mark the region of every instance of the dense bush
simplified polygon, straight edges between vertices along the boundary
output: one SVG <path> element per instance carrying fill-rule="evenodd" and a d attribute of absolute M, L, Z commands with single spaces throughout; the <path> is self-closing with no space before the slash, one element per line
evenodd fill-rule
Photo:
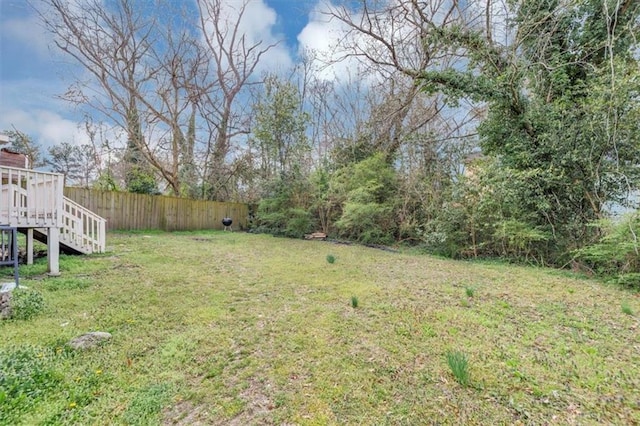
<path fill-rule="evenodd" d="M 157 187 L 156 180 L 152 174 L 138 167 L 133 167 L 127 174 L 126 178 L 127 180 L 127 190 L 132 193 L 158 195 L 160 192 Z"/>
<path fill-rule="evenodd" d="M 343 214 L 335 224 L 338 230 L 340 236 L 367 244 L 389 244 L 393 242 L 393 211 L 391 206 L 379 203 L 372 202 L 368 203 L 354 202 L 348 202 L 344 205 Z"/>
<path fill-rule="evenodd" d="M 380 153 L 359 162 L 343 167 L 334 175 L 330 189 L 333 199 L 343 201 L 339 208 L 341 214 L 335 224 L 339 236 L 345 238 L 369 244 L 388 244 L 394 241 L 396 235 L 397 223 L 395 219 L 394 204 L 397 187 L 396 172 L 387 162 L 384 155 Z"/>
<path fill-rule="evenodd" d="M 608 219 L 595 222 L 591 225 L 600 231 L 601 235 L 596 242 L 580 249 L 575 252 L 575 259 L 599 276 L 610 277 L 616 282 L 625 286 L 632 287 L 640 290 L 640 242 L 638 238 L 640 231 L 640 213 L 634 212 L 616 221 Z"/>
<path fill-rule="evenodd" d="M 541 171 L 517 171 L 509 168 L 498 158 L 486 157 L 467 165 L 467 174 L 454 178 L 427 176 L 417 179 L 399 178 L 398 173 L 382 154 L 376 154 L 361 161 L 344 165 L 336 170 L 318 169 L 308 180 L 299 176 L 279 179 L 271 184 L 267 196 L 260 202 L 256 217 L 258 231 L 297 238 L 317 229 L 333 236 L 367 244 L 393 244 L 402 241 L 422 246 L 428 252 L 454 258 L 498 258 L 521 263 L 562 266 L 572 265 L 572 259 L 598 275 L 611 277 L 625 286 L 640 287 L 640 245 L 637 240 L 640 224 L 640 214 L 632 215 L 619 222 L 603 221 L 592 223 L 588 230 L 576 228 L 572 238 L 560 238 L 552 222 L 543 220 L 548 208 L 538 193 L 541 189 L 531 183 L 531 175 Z M 422 194 L 424 198 L 410 198 L 407 191 Z M 581 248 L 587 238 L 597 242 Z M 565 234 L 572 224 L 568 223 Z"/>
<path fill-rule="evenodd" d="M 396 212 L 394 208 L 397 189 L 396 171 L 388 164 L 383 154 L 377 154 L 362 161 L 344 166 L 330 175 L 328 170 L 320 169 L 308 179 L 298 176 L 282 177 L 270 185 L 267 196 L 259 204 L 256 216 L 256 231 L 291 237 L 299 237 L 318 229 L 338 237 L 369 244 L 388 244 L 395 241 L 397 230 Z"/>
<path fill-rule="evenodd" d="M 314 230 L 315 222 L 308 210 L 310 202 L 308 194 L 310 190 L 307 182 L 299 177 L 294 179 L 283 176 L 271 184 L 267 196 L 260 201 L 255 218 L 256 226 L 255 230 L 276 235 L 298 238 Z"/>
<path fill-rule="evenodd" d="M 522 194 L 536 189 L 527 188 L 527 175 L 506 169 L 497 159 L 485 159 L 469 166 L 468 175 L 460 178 L 452 187 L 448 198 L 437 215 L 423 225 L 422 239 L 428 250 L 445 256 L 458 258 L 473 257 L 498 257 L 517 261 L 543 264 L 548 262 L 552 255 L 548 249 L 549 229 L 539 225 L 537 219 L 523 207 L 520 201 Z"/>

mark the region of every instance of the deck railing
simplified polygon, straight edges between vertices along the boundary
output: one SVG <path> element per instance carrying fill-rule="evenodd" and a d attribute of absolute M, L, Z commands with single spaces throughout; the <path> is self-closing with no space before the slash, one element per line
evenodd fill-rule
<path fill-rule="evenodd" d="M 7 225 L 13 227 L 62 227 L 63 221 L 62 217 L 63 197 L 64 175 L 10 167 L 0 166 L 0 225 Z"/>
<path fill-rule="evenodd" d="M 77 248 L 86 253 L 104 252 L 106 243 L 106 220 L 64 196 L 62 213 L 63 219 L 63 223 L 60 234 L 60 241 L 67 244 L 72 247 Z"/>

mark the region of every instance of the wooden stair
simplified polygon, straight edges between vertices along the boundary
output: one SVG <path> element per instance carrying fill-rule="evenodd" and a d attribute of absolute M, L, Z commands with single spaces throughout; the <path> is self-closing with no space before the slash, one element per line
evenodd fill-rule
<path fill-rule="evenodd" d="M 17 228 L 21 233 L 28 234 L 29 230 L 33 230 L 33 238 L 44 243 L 48 243 L 49 229 L 59 230 L 59 248 L 63 253 L 76 254 L 87 254 L 104 252 L 106 244 L 106 220 L 66 197 L 62 194 L 64 175 L 10 167 L 0 166 L 0 224 Z"/>

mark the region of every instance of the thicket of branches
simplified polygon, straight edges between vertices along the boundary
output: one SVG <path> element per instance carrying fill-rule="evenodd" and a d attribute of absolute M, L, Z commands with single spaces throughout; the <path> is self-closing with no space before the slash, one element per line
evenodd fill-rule
<path fill-rule="evenodd" d="M 116 0 L 106 9 L 100 1 L 83 1 L 82 9 L 67 0 L 44 0 L 41 16 L 57 47 L 78 62 L 86 73 L 64 96 L 94 113 L 86 125 L 94 148 L 76 152 L 65 144 L 49 153 L 59 170 L 70 173 L 78 155 L 95 157 L 97 166 L 83 171 L 82 183 L 200 198 L 239 200 L 257 204 L 255 228 L 292 237 L 319 230 L 336 237 L 376 244 L 409 243 L 451 257 L 495 256 L 526 262 L 561 266 L 576 265 L 594 272 L 639 274 L 635 219 L 612 225 L 608 220 L 617 208 L 631 206 L 638 185 L 639 111 L 638 35 L 640 4 L 631 0 L 484 0 L 475 2 L 400 0 L 335 2 L 324 9 L 324 17 L 342 32 L 330 52 L 306 52 L 294 69 L 268 74 L 255 72 L 275 45 L 244 37 L 241 22 L 249 1 L 200 0 L 192 11 L 187 4 L 161 14 L 133 0 Z M 120 142 L 100 137 L 107 123 L 124 135 Z M 327 80 L 325 71 L 347 60 L 349 71 Z M 612 256 L 611 240 L 627 248 L 623 256 Z"/>

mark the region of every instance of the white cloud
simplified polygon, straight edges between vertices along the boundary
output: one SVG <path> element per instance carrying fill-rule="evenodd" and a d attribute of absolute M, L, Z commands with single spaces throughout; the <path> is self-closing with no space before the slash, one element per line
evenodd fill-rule
<path fill-rule="evenodd" d="M 346 81 L 356 78 L 362 80 L 370 86 L 383 80 L 384 76 L 397 71 L 393 65 L 374 65 L 366 56 L 377 58 L 380 62 L 393 62 L 388 48 L 378 40 L 351 27 L 332 15 L 350 16 L 352 22 L 357 23 L 362 21 L 362 12 L 351 10 L 342 5 L 335 5 L 327 1 L 320 0 L 309 16 L 309 22 L 298 36 L 301 53 L 309 52 L 318 62 L 316 73 L 320 79 Z M 384 14 L 376 16 L 382 36 L 388 40 L 392 38 L 396 40 L 396 53 L 405 66 L 412 68 L 415 57 L 415 47 L 407 42 L 409 34 L 416 31 L 415 27 L 397 25 L 398 19 Z"/>
<path fill-rule="evenodd" d="M 378 9 L 372 6 L 368 9 L 369 17 L 364 19 L 362 9 L 351 9 L 343 2 L 334 4 L 329 0 L 319 0 L 309 16 L 309 22 L 298 36 L 301 52 L 312 52 L 312 57 L 316 58 L 320 64 L 317 69 L 317 75 L 324 80 L 344 79 L 363 73 L 365 82 L 372 84 L 380 82 L 387 76 L 401 69 L 412 72 L 420 70 L 424 67 L 438 65 L 422 49 L 423 24 L 420 17 L 414 9 L 415 5 L 408 0 L 383 0 L 377 3 Z M 479 0 L 468 4 L 454 13 L 450 13 L 453 6 L 450 0 L 442 0 L 435 2 L 418 2 L 422 9 L 419 14 L 424 14 L 431 23 L 442 26 L 446 15 L 451 19 L 466 19 L 469 25 L 480 25 L 479 29 L 483 29 L 485 8 L 488 0 Z M 498 40 L 506 39 L 505 0 L 491 1 L 492 27 L 493 35 Z M 346 24 L 335 16 L 340 16 L 358 25 L 365 27 L 370 24 L 375 37 Z M 377 36 L 385 40 L 388 44 L 380 41 Z M 393 53 L 388 46 L 393 45 Z"/>
<path fill-rule="evenodd" d="M 66 91 L 69 83 L 81 70 L 65 62 L 53 62 L 53 57 L 58 53 L 34 12 L 21 16 L 20 12 L 12 16 L 4 16 L 0 30 L 0 35 L 11 42 L 24 47 L 25 52 L 43 59 L 38 64 L 46 64 L 50 67 L 48 76 L 38 76 L 8 80 L 6 76 L 0 76 L 0 131 L 17 129 L 33 137 L 45 150 L 49 147 L 62 142 L 81 144 L 88 143 L 89 139 L 84 130 L 81 114 L 74 110 L 72 106 L 56 97 Z M 248 0 L 244 13 L 238 26 L 239 34 L 244 34 L 248 46 L 261 41 L 261 47 L 278 44 L 262 56 L 257 72 L 266 71 L 286 71 L 292 67 L 293 61 L 284 41 L 277 44 L 284 36 L 275 32 L 278 17 L 275 11 L 262 0 Z M 237 21 L 238 8 L 242 3 L 238 0 L 222 0 L 223 12 L 232 23 Z M 74 0 L 69 4 L 80 11 L 83 0 Z M 62 76 L 57 74 L 61 67 L 71 68 Z M 109 130 L 115 141 L 119 138 Z"/>
<path fill-rule="evenodd" d="M 81 126 L 82 116 L 78 113 L 67 103 L 56 97 L 56 94 L 64 92 L 66 85 L 65 81 L 55 78 L 46 81 L 41 79 L 28 79 L 5 81 L 0 87 L 0 131 L 16 129 L 33 137 L 45 150 L 51 146 L 63 142 L 67 142 L 80 144 L 88 142 L 88 138 Z"/>
<path fill-rule="evenodd" d="M 59 59 L 61 56 L 55 47 L 51 45 L 51 38 L 41 24 L 36 12 L 24 2 L 15 2 L 2 5 L 3 13 L 0 19 L 0 35 L 3 45 L 7 47 L 9 56 L 2 57 L 4 74 L 0 75 L 0 131 L 16 129 L 29 135 L 41 146 L 44 153 L 51 146 L 62 142 L 79 143 L 88 143 L 88 138 L 78 125 L 80 120 L 69 105 L 56 98 L 56 94 L 64 93 L 67 85 L 58 74 Z"/>
<path fill-rule="evenodd" d="M 26 111 L 27 110 L 6 108 L 3 106 L 0 110 L 2 116 L 1 125 L 3 130 L 12 130 L 14 128 L 31 136 L 45 151 L 48 147 L 65 142 L 77 144 L 89 143 L 88 137 L 77 122 L 63 117 L 56 113 L 48 110 L 38 109 Z"/>
<path fill-rule="evenodd" d="M 328 81 L 338 80 L 345 81 L 357 75 L 363 69 L 360 61 L 352 57 L 345 57 L 344 53 L 340 48 L 340 41 L 349 36 L 349 28 L 342 22 L 336 19 L 330 19 L 328 12 L 335 7 L 331 3 L 320 1 L 309 15 L 309 21 L 297 37 L 301 54 L 306 55 L 310 54 L 317 62 L 315 73 L 321 79 Z"/>

